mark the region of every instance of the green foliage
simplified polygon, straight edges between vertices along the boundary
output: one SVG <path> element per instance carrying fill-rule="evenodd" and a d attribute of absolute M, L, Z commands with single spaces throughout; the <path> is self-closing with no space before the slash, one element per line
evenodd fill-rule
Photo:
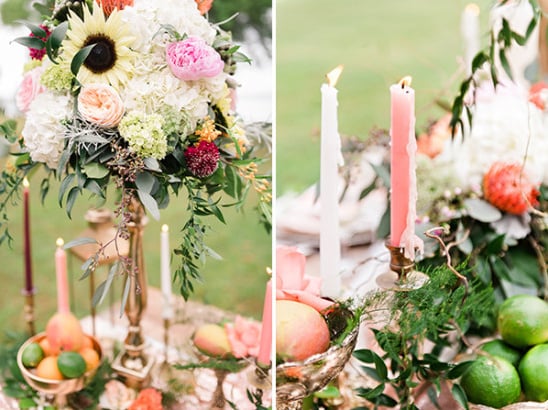
<path fill-rule="evenodd" d="M 507 19 L 503 18 L 501 30 L 497 34 L 491 33 L 487 48 L 478 52 L 472 61 L 471 74 L 461 83 L 459 91 L 453 102 L 451 111 L 452 117 L 450 123 L 454 134 L 458 125 L 464 130 L 464 124 L 462 118 L 463 112 L 466 112 L 468 122 L 472 125 L 472 113 L 471 106 L 465 103 L 467 97 L 470 91 L 477 86 L 478 76 L 478 72 L 488 67 L 492 82 L 495 88 L 499 83 L 499 76 L 496 69 L 496 58 L 498 57 L 503 68 L 508 77 L 512 80 L 512 74 L 507 55 L 513 44 L 524 45 L 530 38 L 538 24 L 542 12 L 535 0 L 527 0 L 533 9 L 533 15 L 526 30 L 525 35 L 519 33 L 512 30 Z M 503 5 L 507 1 L 502 1 L 499 6 Z"/>
<path fill-rule="evenodd" d="M 429 281 L 420 288 L 390 295 L 386 292 L 380 292 L 385 295 L 382 304 L 388 311 L 387 323 L 379 329 L 372 329 L 377 342 L 384 353 L 378 354 L 372 350 L 365 349 L 355 351 L 354 356 L 363 363 L 362 370 L 371 378 L 377 381 L 378 385 L 373 388 L 359 388 L 356 394 L 374 404 L 392 407 L 398 405 L 409 410 L 418 408 L 413 404 L 413 390 L 419 383 L 426 381 L 439 388 L 431 398 L 438 398 L 440 381 L 459 378 L 471 363 L 465 362 L 457 364 L 441 360 L 440 355 L 443 348 L 452 345 L 451 333 L 457 333 L 461 348 L 465 340 L 463 334 L 474 328 L 488 328 L 493 331 L 495 312 L 495 300 L 492 289 L 483 285 L 479 280 L 472 281 L 468 287 L 462 285 L 458 277 L 446 266 L 439 266 L 429 272 Z M 395 392 L 395 397 L 384 393 L 386 385 L 391 385 Z M 423 352 L 425 340 L 431 342 L 434 347 L 429 351 Z"/>
<path fill-rule="evenodd" d="M 260 35 L 264 42 L 272 36 L 272 27 L 267 15 L 268 10 L 272 7 L 272 0 L 257 0 L 253 1 L 243 0 L 215 0 L 209 14 L 210 20 L 219 23 L 228 21 L 220 26 L 224 30 L 232 32 L 235 38 L 241 41 L 243 39 L 244 29 L 249 27 L 255 29 Z M 230 18 L 236 14 L 237 18 Z"/>

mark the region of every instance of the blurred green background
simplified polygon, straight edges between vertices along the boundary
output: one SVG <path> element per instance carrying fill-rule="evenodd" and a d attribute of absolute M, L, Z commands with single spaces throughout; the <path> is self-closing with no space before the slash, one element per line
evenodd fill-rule
<path fill-rule="evenodd" d="M 389 86 L 407 75 L 412 75 L 416 97 L 417 127 L 425 127 L 429 119 L 436 118 L 442 111 L 434 105 L 436 99 L 451 101 L 464 72 L 459 60 L 463 55 L 463 42 L 460 29 L 461 13 L 470 0 L 394 0 L 385 2 L 370 0 L 340 3 L 329 0 L 277 0 L 276 71 L 277 106 L 276 159 L 277 196 L 291 190 L 299 191 L 319 180 L 320 146 L 320 87 L 327 73 L 341 63 L 345 67 L 337 85 L 339 92 L 339 132 L 366 138 L 372 126 L 388 129 L 389 125 Z M 480 8 L 482 46 L 487 43 L 489 9 L 494 2 L 490 0 L 478 0 L 477 4 Z"/>
<path fill-rule="evenodd" d="M 208 245 L 223 257 L 222 261 L 209 259 L 203 270 L 204 283 L 196 285 L 196 290 L 191 300 L 215 305 L 226 310 L 260 319 L 262 311 L 265 286 L 267 279 L 266 268 L 271 266 L 272 238 L 259 223 L 258 213 L 253 209 L 258 199 L 252 194 L 241 213 L 230 207 L 224 211 L 226 225 L 210 218 L 211 229 L 206 239 Z M 43 331 L 46 322 L 56 309 L 56 297 L 54 255 L 56 238 L 61 237 L 67 242 L 78 237 L 87 226 L 84 216 L 89 206 L 94 204 L 86 197 L 80 197 L 77 201 L 71 221 L 57 203 L 57 185 L 52 185 L 44 205 L 40 204 L 39 186 L 44 174 L 38 173 L 31 178 L 31 214 L 32 248 L 34 278 L 37 291 L 35 298 L 36 328 Z M 24 284 L 22 207 L 20 203 L 8 210 L 10 221 L 9 227 L 14 239 L 12 249 L 5 244 L 0 247 L 0 280 L 4 295 L 0 300 L 0 330 L 26 331 L 23 313 L 24 298 L 20 295 Z M 178 246 L 178 234 L 186 219 L 184 192 L 180 198 L 173 198 L 169 208 L 162 212 L 160 221 L 150 220 L 144 232 L 144 247 L 146 268 L 150 285 L 159 287 L 160 283 L 160 232 L 162 224 L 169 224 L 171 248 Z M 241 11 L 239 19 L 245 19 L 247 27 L 256 28 L 266 46 L 271 36 L 270 13 L 271 0 L 250 1 L 246 0 L 216 0 L 210 15 L 212 22 L 224 20 L 236 11 Z M 72 285 L 71 303 L 76 314 L 80 317 L 89 314 L 89 282 L 77 280 L 82 274 L 79 260 L 69 257 L 70 280 Z M 4 24 L 12 23 L 17 20 L 34 18 L 28 14 L 32 2 L 27 0 L 6 0 L 0 3 L 0 10 Z M 116 278 L 113 294 L 119 300 L 123 283 L 121 278 Z M 106 271 L 102 269 L 97 271 L 95 283 L 99 284 L 106 276 Z M 241 25 L 233 24 L 237 37 L 241 39 L 244 35 Z M 108 308 L 109 300 L 107 296 L 100 309 Z M 263 169 L 266 173 L 272 164 L 268 162 Z M 176 268 L 177 258 L 172 261 L 172 269 Z M 0 159 L 0 170 L 4 165 L 4 160 Z M 13 42 L 12 47 L 22 47 Z M 0 341 L 4 335 L 0 331 Z M 114 209 L 114 205 L 110 204 L 109 208 Z"/>

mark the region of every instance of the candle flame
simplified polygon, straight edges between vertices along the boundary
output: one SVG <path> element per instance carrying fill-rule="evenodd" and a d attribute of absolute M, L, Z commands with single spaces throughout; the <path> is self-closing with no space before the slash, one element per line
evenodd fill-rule
<path fill-rule="evenodd" d="M 474 3 L 470 3 L 465 7 L 465 11 L 470 13 L 474 15 L 475 16 L 479 16 L 480 12 L 480 9 L 478 5 Z"/>
<path fill-rule="evenodd" d="M 23 187 L 25 188 L 29 188 L 30 185 L 28 180 L 27 177 L 24 177 L 23 182 Z"/>
<path fill-rule="evenodd" d="M 161 228 L 161 231 L 164 232 L 169 232 L 169 226 L 167 224 L 163 224 Z"/>
<path fill-rule="evenodd" d="M 402 78 L 399 83 L 400 84 L 402 89 L 406 87 L 410 87 L 412 81 L 412 77 L 410 76 L 406 76 Z"/>
<path fill-rule="evenodd" d="M 271 267 L 267 267 L 266 270 L 267 275 L 272 276 L 272 272 L 273 274 Z"/>
<path fill-rule="evenodd" d="M 64 240 L 62 238 L 58 238 L 56 241 L 56 245 L 58 248 L 62 248 L 64 245 Z"/>
<path fill-rule="evenodd" d="M 328 85 L 334 88 L 343 70 L 344 66 L 339 64 L 336 68 L 331 71 L 326 75 L 327 79 Z"/>

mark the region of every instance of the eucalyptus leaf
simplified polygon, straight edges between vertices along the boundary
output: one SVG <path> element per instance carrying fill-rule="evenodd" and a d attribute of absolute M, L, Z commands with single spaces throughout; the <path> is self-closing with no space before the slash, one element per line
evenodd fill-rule
<path fill-rule="evenodd" d="M 87 237 L 82 237 L 84 238 L 79 238 L 71 241 L 64 244 L 63 249 L 67 250 L 68 249 L 79 246 L 89 244 L 98 244 L 97 240 L 93 238 Z"/>
<path fill-rule="evenodd" d="M 152 193 L 154 185 L 155 185 L 156 179 L 154 176 L 147 172 L 142 172 L 138 174 L 137 174 L 136 178 L 135 183 L 139 191 L 141 191 L 150 194 Z"/>
<path fill-rule="evenodd" d="M 100 283 L 98 287 L 96 289 L 92 298 L 92 306 L 96 307 L 97 306 L 98 306 L 100 300 L 102 300 L 104 293 L 105 295 L 106 280 L 104 280 L 104 281 Z"/>
<path fill-rule="evenodd" d="M 454 379 L 458 378 L 464 374 L 475 362 L 472 360 L 468 361 L 462 362 L 453 367 L 447 374 L 448 379 Z"/>
<path fill-rule="evenodd" d="M 72 183 L 74 179 L 75 175 L 73 174 L 67 174 L 66 176 L 61 183 L 60 186 L 58 194 L 58 202 L 61 207 L 62 205 L 64 196 L 69 187 Z"/>
<path fill-rule="evenodd" d="M 95 162 L 85 164 L 83 168 L 83 172 L 90 178 L 95 179 L 101 179 L 108 175 L 109 174 L 109 170 L 104 166 L 99 163 Z"/>
<path fill-rule="evenodd" d="M 151 215 L 154 219 L 159 220 L 160 218 L 160 213 L 158 205 L 155 199 L 148 193 L 138 189 L 137 192 L 139 198 L 141 202 L 145 208 Z"/>
<path fill-rule="evenodd" d="M 71 217 L 73 207 L 77 197 L 79 196 L 80 192 L 80 188 L 75 186 L 69 192 L 67 197 L 66 206 L 66 211 L 69 218 L 70 219 L 72 219 L 72 215 Z"/>
<path fill-rule="evenodd" d="M 149 170 L 158 172 L 162 172 L 159 161 L 157 159 L 148 157 L 149 158 L 145 158 L 144 161 L 145 168 Z"/>
<path fill-rule="evenodd" d="M 78 72 L 79 72 L 80 68 L 87 58 L 96 44 L 91 44 L 89 45 L 84 47 L 77 52 L 74 56 L 71 62 L 71 71 L 74 76 L 77 76 Z"/>
<path fill-rule="evenodd" d="M 18 23 L 20 23 L 24 25 L 30 30 L 33 35 L 39 38 L 45 38 L 47 34 L 45 30 L 38 25 L 29 22 L 23 21 L 18 21 Z"/>
<path fill-rule="evenodd" d="M 497 221 L 502 218 L 502 213 L 495 207 L 486 201 L 478 198 L 468 198 L 464 201 L 464 205 L 470 216 L 479 221 L 488 223 Z"/>
<path fill-rule="evenodd" d="M 39 49 L 43 49 L 44 48 L 46 44 L 42 39 L 34 37 L 30 37 L 26 36 L 28 37 L 19 37 L 12 40 L 14 42 L 20 44 L 29 48 Z"/>
<path fill-rule="evenodd" d="M 468 401 L 466 394 L 460 385 L 456 384 L 454 384 L 451 390 L 452 395 L 453 397 L 465 410 L 469 410 Z"/>
<path fill-rule="evenodd" d="M 127 301 L 129 294 L 131 284 L 131 280 L 129 276 L 129 274 L 127 274 L 121 301 L 120 310 L 120 318 L 123 317 L 124 312 Z"/>

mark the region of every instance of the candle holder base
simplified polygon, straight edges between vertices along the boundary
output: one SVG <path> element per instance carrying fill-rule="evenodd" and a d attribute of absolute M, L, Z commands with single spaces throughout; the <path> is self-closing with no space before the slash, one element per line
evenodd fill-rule
<path fill-rule="evenodd" d="M 404 248 L 391 245 L 387 240 L 385 244 L 390 253 L 390 260 L 388 270 L 379 275 L 376 280 L 377 285 L 384 289 L 398 291 L 409 291 L 421 288 L 430 278 L 422 272 L 415 270 L 415 262 L 405 256 Z"/>
<path fill-rule="evenodd" d="M 131 357 L 127 352 L 123 351 L 117 355 L 112 364 L 112 368 L 118 375 L 125 385 L 132 388 L 140 389 L 148 385 L 151 379 L 151 370 L 155 361 L 150 357 L 142 355 L 135 357 Z"/>

